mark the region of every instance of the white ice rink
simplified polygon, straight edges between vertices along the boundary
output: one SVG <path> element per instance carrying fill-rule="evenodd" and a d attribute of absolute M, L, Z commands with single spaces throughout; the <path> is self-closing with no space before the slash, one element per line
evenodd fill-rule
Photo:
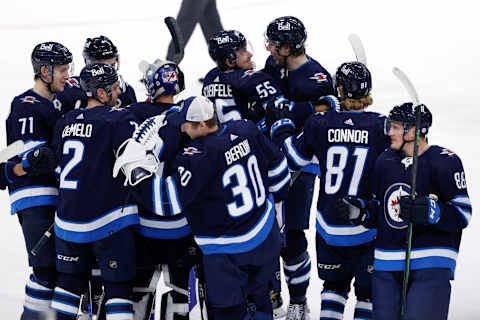
<path fill-rule="evenodd" d="M 371 110 L 386 113 L 395 104 L 409 99 L 407 93 L 391 72 L 392 66 L 397 66 L 407 73 L 416 86 L 422 100 L 433 112 L 433 126 L 429 135 L 430 143 L 449 147 L 461 157 L 466 173 L 470 198 L 474 207 L 474 219 L 464 233 L 452 293 L 449 319 L 458 320 L 480 319 L 480 279 L 478 269 L 480 265 L 480 223 L 475 216 L 480 200 L 480 148 L 479 137 L 480 117 L 479 105 L 480 79 L 480 43 L 478 11 L 473 1 L 397 1 L 239 0 L 217 0 L 223 24 L 226 29 L 239 29 L 254 44 L 256 65 L 262 67 L 267 56 L 263 43 L 263 34 L 268 23 L 278 16 L 295 15 L 305 23 L 308 32 L 307 52 L 333 74 L 341 62 L 355 59 L 347 39 L 351 32 L 359 34 L 367 52 L 368 64 L 373 76 L 373 97 L 375 102 Z M 144 91 L 139 82 L 140 75 L 137 66 L 141 59 L 165 58 L 169 37 L 162 18 L 169 15 L 176 16 L 181 0 L 134 1 L 38 1 L 28 0 L 23 2 L 3 1 L 0 16 L 0 146 L 5 147 L 5 124 L 12 98 L 34 85 L 30 58 L 31 51 L 38 42 L 56 41 L 65 45 L 73 52 L 77 75 L 83 65 L 82 47 L 87 37 L 106 35 L 117 45 L 121 56 L 121 73 L 126 81 L 133 85 L 139 99 L 144 99 Z M 3 209 L 0 219 L 0 319 L 19 319 L 22 309 L 25 279 L 29 273 L 23 237 L 16 217 L 9 214 L 9 202 L 7 192 L 0 192 L 0 199 Z M 181 96 L 199 95 L 201 87 L 197 80 L 213 67 L 200 28 L 197 28 L 186 48 L 186 54 L 181 66 L 186 75 L 187 89 Z M 312 319 L 319 319 L 321 283 L 316 275 L 314 247 L 314 227 L 308 233 L 312 262 L 312 272 L 308 295 Z M 349 300 L 345 319 L 352 319 L 353 300 Z M 285 288 L 282 296 L 288 302 Z"/>

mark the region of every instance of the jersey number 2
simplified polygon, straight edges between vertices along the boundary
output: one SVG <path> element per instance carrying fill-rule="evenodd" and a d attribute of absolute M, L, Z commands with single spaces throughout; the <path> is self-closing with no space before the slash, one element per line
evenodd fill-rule
<path fill-rule="evenodd" d="M 84 145 L 82 142 L 75 140 L 66 140 L 63 146 L 63 155 L 69 155 L 73 149 L 73 154 L 72 158 L 68 161 L 62 170 L 60 176 L 60 189 L 67 189 L 76 190 L 78 186 L 78 180 L 68 180 L 67 177 L 70 172 L 83 160 L 84 154 Z"/>

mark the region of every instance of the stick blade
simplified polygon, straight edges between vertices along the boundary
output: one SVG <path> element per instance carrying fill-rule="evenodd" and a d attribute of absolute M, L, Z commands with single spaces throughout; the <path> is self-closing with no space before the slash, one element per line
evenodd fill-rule
<path fill-rule="evenodd" d="M 175 49 L 175 55 L 174 59 L 171 60 L 177 64 L 178 64 L 183 60 L 184 54 L 184 47 L 185 43 L 180 29 L 175 18 L 171 17 L 165 17 L 164 21 L 170 33 Z"/>
<path fill-rule="evenodd" d="M 367 66 L 367 62 L 366 53 L 363 44 L 360 38 L 357 34 L 352 33 L 348 38 L 349 41 L 355 54 L 357 61 L 362 63 Z"/>
<path fill-rule="evenodd" d="M 24 152 L 24 142 L 21 140 L 17 140 L 9 145 L 4 149 L 0 151 L 0 162 L 4 162 Z"/>
<path fill-rule="evenodd" d="M 394 75 L 398 78 L 405 88 L 410 96 L 414 105 L 416 105 L 420 104 L 420 100 L 417 92 L 411 81 L 403 71 L 397 67 L 393 67 L 392 71 Z"/>

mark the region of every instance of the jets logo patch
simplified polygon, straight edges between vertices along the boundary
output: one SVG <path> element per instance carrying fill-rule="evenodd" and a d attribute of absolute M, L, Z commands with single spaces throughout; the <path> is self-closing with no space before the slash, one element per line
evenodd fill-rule
<path fill-rule="evenodd" d="M 452 156 L 456 154 L 452 151 L 448 149 L 444 148 L 440 154 L 450 156 Z"/>
<path fill-rule="evenodd" d="M 73 78 L 69 78 L 66 83 L 68 86 L 72 88 L 75 87 L 80 89 L 81 88 L 78 80 L 77 80 Z"/>
<path fill-rule="evenodd" d="M 384 200 L 384 210 L 385 220 L 389 226 L 395 229 L 403 229 L 407 227 L 408 223 L 404 221 L 400 218 L 400 206 L 399 201 L 402 196 L 406 196 L 410 194 L 410 186 L 404 183 L 395 183 L 389 187 L 385 193 Z"/>
<path fill-rule="evenodd" d="M 199 154 L 202 152 L 197 149 L 198 148 L 192 147 L 186 147 L 185 149 L 184 147 L 183 155 L 190 155 Z"/>
<path fill-rule="evenodd" d="M 250 76 L 255 73 L 255 71 L 251 69 L 250 70 L 246 70 L 243 75 L 242 78 L 245 77 Z"/>
<path fill-rule="evenodd" d="M 26 96 L 20 99 L 22 103 L 29 103 L 33 104 L 37 102 L 40 102 L 36 97 L 32 96 Z"/>
<path fill-rule="evenodd" d="M 328 79 L 327 76 L 323 73 L 315 73 L 313 76 L 309 77 L 309 79 L 314 80 L 318 83 L 324 82 L 329 80 Z"/>

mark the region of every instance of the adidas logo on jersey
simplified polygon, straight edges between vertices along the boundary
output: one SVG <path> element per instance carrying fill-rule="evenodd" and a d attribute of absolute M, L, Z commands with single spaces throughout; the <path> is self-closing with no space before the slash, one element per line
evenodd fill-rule
<path fill-rule="evenodd" d="M 230 134 L 230 140 L 233 141 L 239 137 L 233 134 Z"/>
<path fill-rule="evenodd" d="M 354 124 L 352 120 L 353 119 L 349 119 L 345 121 L 344 120 L 344 124 L 345 124 L 349 125 L 354 126 Z"/>
<path fill-rule="evenodd" d="M 75 118 L 78 120 L 83 120 L 84 118 L 84 116 L 82 112 L 81 114 L 80 114 Z"/>

